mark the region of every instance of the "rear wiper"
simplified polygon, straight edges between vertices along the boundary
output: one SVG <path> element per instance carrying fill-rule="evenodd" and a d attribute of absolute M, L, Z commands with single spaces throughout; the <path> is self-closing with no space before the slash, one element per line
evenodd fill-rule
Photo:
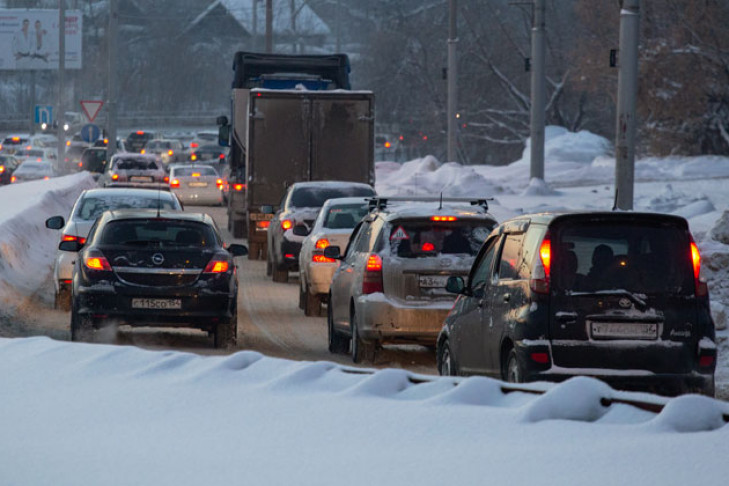
<path fill-rule="evenodd" d="M 615 289 L 613 290 L 604 290 L 587 292 L 573 291 L 569 294 L 572 296 L 591 296 L 595 297 L 606 296 L 621 296 L 626 297 L 632 301 L 639 310 L 644 311 L 647 309 L 647 303 L 641 298 L 629 291 L 622 289 Z"/>

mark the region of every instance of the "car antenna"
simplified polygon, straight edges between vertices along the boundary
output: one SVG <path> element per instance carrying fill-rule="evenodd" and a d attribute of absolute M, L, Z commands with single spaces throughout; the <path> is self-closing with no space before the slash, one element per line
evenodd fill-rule
<path fill-rule="evenodd" d="M 442 210 L 443 206 L 442 207 L 443 201 L 443 192 L 441 191 L 440 195 L 439 210 Z"/>

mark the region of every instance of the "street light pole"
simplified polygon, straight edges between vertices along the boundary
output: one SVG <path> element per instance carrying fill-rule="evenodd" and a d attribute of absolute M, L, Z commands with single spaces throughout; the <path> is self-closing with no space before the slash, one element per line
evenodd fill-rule
<path fill-rule="evenodd" d="M 629 210 L 633 209 L 636 117 L 637 88 L 638 84 L 638 56 L 640 5 L 640 0 L 622 0 L 620 19 L 619 62 L 617 113 L 615 150 L 616 154 L 615 177 L 615 209 Z"/>
<path fill-rule="evenodd" d="M 458 39 L 457 36 L 457 0 L 449 0 L 449 27 L 448 50 L 447 87 L 447 115 L 448 119 L 447 126 L 447 156 L 449 162 L 457 161 L 457 118 L 457 66 L 456 51 Z"/>
<path fill-rule="evenodd" d="M 56 167 L 57 171 L 65 173 L 71 169 L 65 164 L 65 134 L 64 127 L 65 123 L 64 92 L 65 58 L 65 0 L 59 0 L 59 56 L 58 79 L 58 89 L 57 110 L 56 119 L 58 123 L 57 138 L 58 138 Z"/>
<path fill-rule="evenodd" d="M 265 0 L 266 4 L 265 33 L 265 52 L 269 54 L 273 52 L 273 42 L 272 38 L 273 22 L 273 13 L 272 0 Z"/>
<path fill-rule="evenodd" d="M 107 159 L 110 163 L 112 157 L 116 151 L 117 129 L 116 73 L 117 34 L 118 24 L 118 0 L 109 0 L 109 10 L 108 47 L 107 60 L 108 58 L 107 111 Z"/>
<path fill-rule="evenodd" d="M 544 180 L 545 107 L 546 96 L 545 77 L 545 0 L 534 0 L 532 13 L 533 17 L 531 55 L 531 109 L 530 118 L 531 154 L 530 177 Z"/>

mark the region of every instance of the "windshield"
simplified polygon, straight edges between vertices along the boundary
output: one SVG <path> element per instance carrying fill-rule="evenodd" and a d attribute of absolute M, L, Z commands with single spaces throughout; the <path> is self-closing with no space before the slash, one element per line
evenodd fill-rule
<path fill-rule="evenodd" d="M 149 219 L 135 219 L 133 220 L 123 220 L 110 222 L 104 229 L 99 243 L 106 245 L 141 247 L 192 247 L 203 248 L 216 246 L 217 242 L 213 231 L 208 225 L 189 221 Z"/>
<path fill-rule="evenodd" d="M 132 208 L 145 208 L 154 209 L 159 208 L 163 210 L 174 210 L 179 209 L 178 205 L 174 201 L 170 199 L 169 194 L 164 195 L 160 192 L 159 197 L 142 197 L 125 195 L 121 194 L 117 195 L 112 195 L 87 197 L 83 199 L 76 212 L 76 217 L 82 220 L 96 220 L 105 210 L 110 210 Z"/>
<path fill-rule="evenodd" d="M 369 196 L 374 196 L 374 191 L 372 188 L 360 186 L 343 186 L 339 187 L 302 187 L 294 189 L 291 198 L 290 206 L 295 207 L 321 207 L 329 199 L 348 197 Z"/>
<path fill-rule="evenodd" d="M 392 255 L 405 258 L 430 257 L 442 254 L 457 254 L 475 256 L 494 226 L 494 222 L 487 220 L 460 220 L 454 222 L 436 223 L 429 221 L 395 221 L 391 223 L 389 234 L 389 241 Z"/>
<path fill-rule="evenodd" d="M 356 225 L 368 212 L 369 208 L 368 204 L 356 204 L 352 205 L 345 205 L 333 207 L 330 207 L 326 215 L 323 226 L 329 229 L 353 229 Z"/>
<path fill-rule="evenodd" d="M 574 291 L 595 291 L 619 289 L 643 293 L 690 293 L 694 290 L 688 237 L 680 228 L 668 226 L 648 226 L 644 224 L 608 224 L 596 222 L 592 224 L 570 225 L 561 230 L 559 244 L 554 247 L 560 253 L 555 256 L 554 281 L 558 288 Z"/>

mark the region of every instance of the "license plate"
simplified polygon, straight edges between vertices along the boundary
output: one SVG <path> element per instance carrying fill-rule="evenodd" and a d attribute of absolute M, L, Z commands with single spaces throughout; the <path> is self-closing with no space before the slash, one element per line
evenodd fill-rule
<path fill-rule="evenodd" d="M 590 322 L 592 337 L 596 339 L 632 339 L 653 340 L 657 339 L 657 331 L 658 327 L 656 323 L 616 323 Z"/>
<path fill-rule="evenodd" d="M 181 309 L 181 299 L 162 299 L 140 298 L 132 298 L 132 308 L 139 309 L 159 309 L 163 310 L 170 309 Z"/>
<path fill-rule="evenodd" d="M 250 220 L 255 221 L 261 221 L 272 220 L 274 215 L 273 214 L 255 213 L 250 213 Z"/>
<path fill-rule="evenodd" d="M 419 287 L 440 287 L 444 288 L 447 282 L 448 276 L 442 276 L 421 275 L 419 278 Z"/>
<path fill-rule="evenodd" d="M 207 187 L 209 183 L 205 182 L 191 182 L 187 184 L 190 187 Z"/>
<path fill-rule="evenodd" d="M 153 178 L 152 177 L 144 176 L 132 176 L 130 179 L 131 182 L 152 182 Z"/>

